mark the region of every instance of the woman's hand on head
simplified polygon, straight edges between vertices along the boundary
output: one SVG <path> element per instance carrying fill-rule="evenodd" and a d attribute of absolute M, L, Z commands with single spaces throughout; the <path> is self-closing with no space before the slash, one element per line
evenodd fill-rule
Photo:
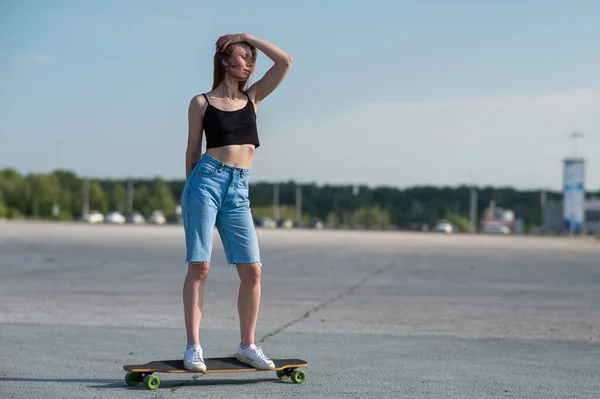
<path fill-rule="evenodd" d="M 216 48 L 220 51 L 224 51 L 229 45 L 237 43 L 244 42 L 246 39 L 247 33 L 239 33 L 237 34 L 227 34 L 220 37 L 218 39 L 216 42 Z"/>

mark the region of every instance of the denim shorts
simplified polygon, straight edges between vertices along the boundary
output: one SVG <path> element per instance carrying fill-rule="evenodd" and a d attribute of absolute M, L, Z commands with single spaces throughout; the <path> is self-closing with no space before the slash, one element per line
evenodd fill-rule
<path fill-rule="evenodd" d="M 182 192 L 181 203 L 186 245 L 186 262 L 211 262 L 214 232 L 216 226 L 222 242 L 228 264 L 255 263 L 261 263 L 257 236 L 250 207 L 249 194 L 249 185 L 250 169 L 235 167 L 224 163 L 207 155 L 203 154 L 188 178 Z"/>

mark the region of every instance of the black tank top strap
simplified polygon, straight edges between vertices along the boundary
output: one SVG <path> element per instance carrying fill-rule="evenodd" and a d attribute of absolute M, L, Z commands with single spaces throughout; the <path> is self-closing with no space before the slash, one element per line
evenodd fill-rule
<path fill-rule="evenodd" d="M 209 105 L 210 103 L 207 96 L 203 93 L 202 92 L 202 97 L 203 95 L 206 100 Z"/>

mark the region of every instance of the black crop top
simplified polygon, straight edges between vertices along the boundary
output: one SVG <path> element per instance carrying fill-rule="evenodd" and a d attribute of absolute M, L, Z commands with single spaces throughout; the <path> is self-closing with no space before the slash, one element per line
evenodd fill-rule
<path fill-rule="evenodd" d="M 246 106 L 238 110 L 230 111 L 221 110 L 212 106 L 208 100 L 207 95 L 203 94 L 208 104 L 204 116 L 203 126 L 206 137 L 206 149 L 235 144 L 253 144 L 257 149 L 260 145 L 256 121 L 256 113 L 252 102 L 247 94 L 248 100 Z"/>

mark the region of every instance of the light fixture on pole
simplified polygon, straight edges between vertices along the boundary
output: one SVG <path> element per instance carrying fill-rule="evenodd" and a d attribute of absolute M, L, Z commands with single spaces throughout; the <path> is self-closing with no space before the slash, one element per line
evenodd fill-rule
<path fill-rule="evenodd" d="M 578 139 L 582 139 L 584 137 L 583 133 L 577 132 L 571 132 L 570 135 L 573 141 L 573 157 L 576 158 L 577 156 L 577 141 Z"/>

